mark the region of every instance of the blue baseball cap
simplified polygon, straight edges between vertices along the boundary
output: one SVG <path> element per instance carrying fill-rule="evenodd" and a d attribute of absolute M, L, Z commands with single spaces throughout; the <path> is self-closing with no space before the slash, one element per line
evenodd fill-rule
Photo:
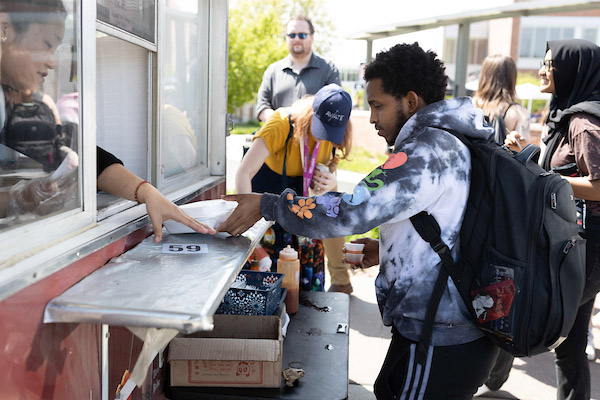
<path fill-rule="evenodd" d="M 313 103 L 312 132 L 315 137 L 322 140 L 326 140 L 334 143 L 340 145 L 344 139 L 346 127 L 349 119 L 352 108 L 352 101 L 349 93 L 336 84 L 330 84 L 320 89 L 315 95 Z"/>

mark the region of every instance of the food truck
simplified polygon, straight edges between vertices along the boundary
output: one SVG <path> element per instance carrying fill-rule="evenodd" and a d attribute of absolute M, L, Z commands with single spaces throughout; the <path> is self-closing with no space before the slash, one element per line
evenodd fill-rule
<path fill-rule="evenodd" d="M 55 298 L 115 258 L 142 242 L 152 231 L 145 206 L 96 191 L 96 146 L 100 146 L 122 160 L 126 168 L 155 185 L 167 198 L 179 204 L 197 200 L 218 198 L 225 193 L 225 140 L 227 132 L 227 52 L 228 2 L 223 0 L 63 0 L 65 11 L 64 37 L 53 55 L 55 64 L 49 68 L 40 91 L 55 103 L 64 131 L 69 130 L 68 145 L 78 156 L 78 169 L 61 206 L 48 213 L 9 214 L 0 220 L 0 371 L 0 399 L 115 399 L 115 390 L 126 369 L 132 370 L 145 342 L 120 324 L 111 326 L 111 304 L 103 311 L 93 306 L 82 306 L 75 312 L 55 310 L 53 318 L 45 317 L 46 307 Z M 7 192 L 20 182 L 48 177 L 53 172 L 40 163 L 5 146 L 1 146 L 0 190 Z M 133 391 L 133 398 L 163 398 L 163 375 L 151 371 L 154 357 L 148 360 L 146 385 Z M 112 295 L 123 310 L 133 301 L 136 276 L 132 275 L 129 289 L 113 287 Z M 144 311 L 130 311 L 130 324 Z M 215 311 L 199 311 L 203 317 Z M 95 317 L 98 323 L 84 323 Z M 153 282 L 159 288 L 165 282 Z M 210 317 L 203 322 L 210 327 Z M 163 361 L 156 356 L 156 366 Z M 225 287 L 227 278 L 218 284 Z M 148 283 L 137 280 L 140 287 Z"/>
<path fill-rule="evenodd" d="M 290 323 L 283 304 L 284 290 L 280 290 L 270 313 L 228 316 L 215 315 L 252 252 L 271 224 L 262 219 L 241 236 L 189 234 L 165 231 L 161 242 L 156 243 L 145 205 L 97 190 L 100 148 L 120 159 L 128 171 L 153 184 L 167 199 L 181 206 L 204 204 L 225 194 L 226 142 L 227 133 L 228 1 L 222 0 L 39 0 L 24 2 L 41 6 L 35 13 L 16 11 L 12 17 L 35 23 L 42 49 L 28 60 L 38 63 L 38 83 L 29 102 L 20 104 L 20 115 L 10 108 L 0 139 L 0 200 L 0 239 L 0 399 L 59 400 L 214 398 L 209 389 L 204 396 L 195 390 L 206 386 L 217 393 L 224 387 L 233 387 L 235 397 L 339 399 L 347 398 L 348 334 L 349 299 L 344 293 L 316 293 L 305 298 L 304 304 Z M 11 63 L 8 51 L 3 51 L 2 74 L 25 75 L 24 64 Z M 288 384 L 306 373 L 305 384 L 294 390 L 285 389 L 281 374 L 289 366 Z M 21 141 L 10 139 L 17 124 L 12 116 L 19 115 L 29 136 Z M 253 290 L 249 307 L 256 309 L 259 301 L 274 301 Z M 199 339 L 191 335 L 214 335 L 225 330 L 226 340 Z M 48 24 L 47 16 L 59 4 L 59 14 Z M 50 130 L 43 120 L 55 120 Z M 287 340 L 281 340 L 288 322 Z M 267 276 L 270 283 L 282 278 Z M 264 293 L 273 294 L 271 283 Z M 14 89 L 3 85 L 3 93 Z M 42 187 L 42 194 L 30 190 Z M 178 384 L 181 390 L 168 392 Z M 52 35 L 44 35 L 48 26 Z"/>

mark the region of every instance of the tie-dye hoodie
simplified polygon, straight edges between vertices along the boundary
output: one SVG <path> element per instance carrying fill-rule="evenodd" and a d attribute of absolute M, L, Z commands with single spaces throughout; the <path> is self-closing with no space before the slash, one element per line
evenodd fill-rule
<path fill-rule="evenodd" d="M 385 326 L 394 325 L 403 336 L 418 342 L 425 313 L 441 263 L 440 258 L 413 228 L 409 218 L 425 209 L 435 217 L 441 227 L 443 239 L 453 251 L 453 257 L 457 259 L 458 240 L 470 183 L 470 154 L 466 146 L 444 129 L 456 131 L 469 137 L 488 138 L 494 131 L 484 126 L 482 111 L 473 107 L 470 98 L 456 98 L 430 104 L 413 115 L 402 128 L 396 139 L 393 152 L 384 164 L 374 170 L 355 187 L 352 194 L 331 192 L 316 197 L 302 198 L 289 189 L 279 195 L 264 194 L 261 204 L 261 213 L 268 220 L 276 220 L 289 232 L 316 238 L 325 238 L 364 233 L 380 225 L 380 271 L 375 283 L 378 302 Z M 432 344 L 436 346 L 467 343 L 481 337 L 450 278 L 449 283 L 440 303 L 433 332 Z"/>

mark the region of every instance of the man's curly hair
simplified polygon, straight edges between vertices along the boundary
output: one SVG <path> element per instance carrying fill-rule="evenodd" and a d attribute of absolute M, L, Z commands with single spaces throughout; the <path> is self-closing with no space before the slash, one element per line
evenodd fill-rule
<path fill-rule="evenodd" d="M 398 98 L 404 97 L 409 91 L 413 91 L 430 104 L 444 99 L 447 79 L 443 62 L 437 58 L 437 54 L 432 51 L 425 52 L 417 42 L 411 44 L 398 44 L 386 51 L 379 52 L 371 63 L 367 65 L 364 75 L 366 82 L 380 77 L 384 92 Z"/>

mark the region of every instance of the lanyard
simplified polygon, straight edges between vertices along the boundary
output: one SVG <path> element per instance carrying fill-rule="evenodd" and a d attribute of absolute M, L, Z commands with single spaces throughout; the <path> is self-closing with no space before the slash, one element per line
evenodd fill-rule
<path fill-rule="evenodd" d="M 306 197 L 308 196 L 310 184 L 313 176 L 316 164 L 317 157 L 320 145 L 320 142 L 317 142 L 313 150 L 312 155 L 309 152 L 309 139 L 307 134 L 304 141 L 303 164 L 303 196 Z M 310 157 L 310 163 L 308 162 Z"/>

